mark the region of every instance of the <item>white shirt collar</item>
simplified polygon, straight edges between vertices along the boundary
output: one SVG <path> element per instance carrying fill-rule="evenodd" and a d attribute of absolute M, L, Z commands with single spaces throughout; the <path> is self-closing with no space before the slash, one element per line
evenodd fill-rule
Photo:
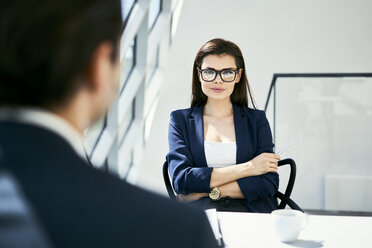
<path fill-rule="evenodd" d="M 83 142 L 83 136 L 69 123 L 64 119 L 53 113 L 45 110 L 34 108 L 0 108 L 0 120 L 9 120 L 34 125 L 48 130 L 58 135 L 67 141 L 79 156 L 86 160 L 87 158 L 84 147 Z"/>

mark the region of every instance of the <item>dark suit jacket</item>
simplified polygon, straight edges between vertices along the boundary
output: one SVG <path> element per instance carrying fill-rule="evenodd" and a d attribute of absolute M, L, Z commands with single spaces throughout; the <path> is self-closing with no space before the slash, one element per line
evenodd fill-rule
<path fill-rule="evenodd" d="M 0 126 L 0 147 L 1 153 L 0 166 L 8 169 L 16 177 L 44 227 L 52 242 L 57 247 L 204 247 L 216 247 L 216 242 L 205 214 L 200 210 L 168 200 L 128 184 L 118 178 L 91 167 L 77 155 L 67 142 L 56 134 L 35 126 L 1 121 Z"/>
<path fill-rule="evenodd" d="M 191 108 L 175 111 L 171 113 L 169 129 L 169 151 L 167 158 L 169 165 L 169 170 L 175 191 L 181 194 L 187 194 L 195 192 L 210 192 L 210 179 L 213 168 L 207 167 L 204 149 L 203 112 L 203 105 L 199 104 Z M 235 130 L 237 149 L 236 159 L 237 164 L 246 162 L 265 152 L 272 153 L 273 149 L 272 136 L 268 121 L 263 111 L 240 107 L 233 104 Z M 277 173 L 268 173 L 263 175 L 247 177 L 237 180 L 239 186 L 245 197 L 244 203 L 248 207 L 249 211 L 256 212 L 270 212 L 278 207 L 276 200 L 273 196 L 277 192 L 279 184 L 279 178 Z"/>

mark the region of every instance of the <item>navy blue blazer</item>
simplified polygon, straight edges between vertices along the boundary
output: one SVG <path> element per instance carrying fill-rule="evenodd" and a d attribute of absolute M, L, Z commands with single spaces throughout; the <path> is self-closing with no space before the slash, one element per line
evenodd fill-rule
<path fill-rule="evenodd" d="M 169 152 L 167 155 L 167 160 L 169 164 L 169 171 L 175 191 L 180 194 L 188 194 L 198 192 L 210 192 L 210 181 L 213 168 L 207 166 L 204 150 L 203 105 L 199 104 L 192 108 L 177 110 L 172 112 L 170 117 L 169 132 Z M 269 124 L 264 111 L 247 108 L 233 105 L 235 133 L 236 137 L 237 151 L 236 158 L 237 164 L 246 162 L 263 153 L 273 153 L 273 149 L 272 136 Z M 240 178 L 237 182 L 245 198 L 244 202 L 250 211 L 255 212 L 270 212 L 277 208 L 277 202 L 273 195 L 278 191 L 279 181 L 279 177 L 277 173 L 268 173 L 263 175 Z"/>

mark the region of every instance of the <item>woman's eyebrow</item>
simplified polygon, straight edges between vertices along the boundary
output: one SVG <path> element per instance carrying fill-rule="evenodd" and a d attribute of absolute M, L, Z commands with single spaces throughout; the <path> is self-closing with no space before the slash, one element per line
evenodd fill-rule
<path fill-rule="evenodd" d="M 235 70 L 235 69 L 231 67 L 229 68 L 225 68 L 221 69 L 222 71 L 225 70 Z M 207 67 L 203 69 L 209 69 L 218 70 L 212 67 Z"/>

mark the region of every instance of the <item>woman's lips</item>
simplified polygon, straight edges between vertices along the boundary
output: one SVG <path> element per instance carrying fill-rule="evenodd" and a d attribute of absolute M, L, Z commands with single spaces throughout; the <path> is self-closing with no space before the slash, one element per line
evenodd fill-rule
<path fill-rule="evenodd" d="M 224 91 L 226 89 L 220 88 L 212 88 L 210 89 L 217 93 L 220 93 Z"/>

